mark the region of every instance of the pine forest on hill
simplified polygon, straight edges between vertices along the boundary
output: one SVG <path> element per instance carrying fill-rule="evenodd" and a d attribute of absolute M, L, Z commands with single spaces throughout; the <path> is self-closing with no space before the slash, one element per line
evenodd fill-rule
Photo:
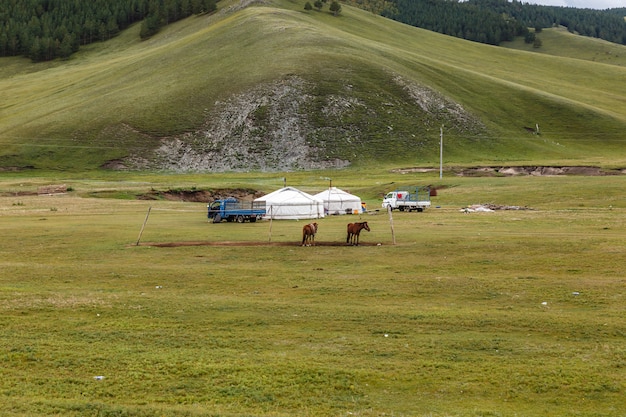
<path fill-rule="evenodd" d="M 605 11 L 555 6 L 544 6 L 505 0 L 469 0 L 465 2 L 434 0 L 393 0 L 392 4 L 384 9 L 383 15 L 410 25 L 469 40 L 496 45 L 504 41 L 511 41 L 516 36 L 525 36 L 528 32 L 528 28 L 547 28 L 555 26 L 565 26 L 570 32 L 585 36 L 598 38 L 620 44 L 626 44 L 626 9 L 610 9 Z"/>
<path fill-rule="evenodd" d="M 12 56 L 21 55 L 29 57 L 35 62 L 51 60 L 57 58 L 67 58 L 78 50 L 80 45 L 85 45 L 94 42 L 108 40 L 133 23 L 143 21 L 141 34 L 144 38 L 153 35 L 163 26 L 194 14 L 214 11 L 216 7 L 215 0 L 82 0 L 0 0 L 0 56 Z"/>
<path fill-rule="evenodd" d="M 35 0 L 0 0 L 0 56 L 26 56 L 36 62 L 69 57 L 83 45 L 109 39 L 134 22 L 142 21 L 140 36 L 146 38 L 156 34 L 162 27 L 194 14 L 216 11 L 216 0 L 97 0 L 93 1 Z M 386 0 L 382 1 L 362 0 L 348 0 L 346 3 L 410 25 L 465 39 L 494 45 L 528 35 L 530 28 L 546 28 L 554 26 L 563 26 L 573 33 L 602 39 L 621 44 L 626 44 L 626 23 L 624 19 L 626 9 L 595 10 L 535 5 L 508 0 L 471 0 L 464 2 L 444 0 Z M 327 1 L 317 0 L 320 10 Z"/>

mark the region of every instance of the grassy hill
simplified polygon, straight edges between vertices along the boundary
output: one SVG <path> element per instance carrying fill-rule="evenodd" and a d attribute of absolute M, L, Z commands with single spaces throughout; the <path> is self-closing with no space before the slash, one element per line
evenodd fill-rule
<path fill-rule="evenodd" d="M 530 44 L 525 43 L 523 39 L 519 38 L 512 42 L 504 42 L 502 46 L 519 50 L 569 58 L 580 59 L 601 63 L 621 66 L 626 68 L 626 49 L 624 46 L 599 39 L 586 37 L 577 35 L 570 32 L 565 27 L 553 27 L 555 28 L 545 29 L 535 35 L 541 40 L 542 44 L 540 48 L 534 48 L 532 43 Z"/>
<path fill-rule="evenodd" d="M 624 132 L 626 125 L 626 67 L 612 62 L 502 48 L 473 43 L 406 26 L 345 5 L 338 18 L 325 11 L 304 11 L 304 1 L 243 2 L 222 0 L 216 14 L 193 17 L 170 26 L 149 41 L 140 42 L 136 25 L 111 41 L 86 47 L 70 60 L 36 65 L 18 58 L 0 59 L 0 167 L 87 170 L 105 166 L 127 169 L 163 169 L 175 171 L 284 170 L 391 164 L 432 165 L 438 163 L 440 126 L 444 125 L 446 162 L 451 164 L 562 163 L 622 166 L 626 163 Z M 532 135 L 524 127 L 540 127 L 540 135 Z M 564 49 L 573 39 L 563 37 L 558 40 Z M 612 53 L 624 56 L 626 48 L 617 46 Z M 575 39 L 591 46 L 596 41 Z"/>

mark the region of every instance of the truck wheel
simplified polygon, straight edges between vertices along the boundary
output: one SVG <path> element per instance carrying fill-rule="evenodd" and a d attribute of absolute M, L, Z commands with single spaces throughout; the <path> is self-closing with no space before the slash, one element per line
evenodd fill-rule
<path fill-rule="evenodd" d="M 250 217 L 249 221 L 252 223 L 256 222 L 257 218 L 256 216 L 251 216 L 253 217 Z"/>
<path fill-rule="evenodd" d="M 399 209 L 401 212 L 404 212 L 405 207 L 404 206 L 400 206 Z"/>
<path fill-rule="evenodd" d="M 220 223 L 222 219 L 220 215 L 218 214 L 216 214 L 213 219 L 213 223 Z"/>
<path fill-rule="evenodd" d="M 423 208 L 422 207 L 418 207 L 420 208 L 417 208 L 418 213 L 419 212 L 423 212 Z"/>
<path fill-rule="evenodd" d="M 245 219 L 243 215 L 239 215 L 236 217 L 236 221 L 239 223 L 244 223 Z"/>

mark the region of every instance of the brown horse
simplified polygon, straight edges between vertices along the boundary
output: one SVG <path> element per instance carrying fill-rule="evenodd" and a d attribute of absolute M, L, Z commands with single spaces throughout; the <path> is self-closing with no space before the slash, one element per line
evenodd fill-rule
<path fill-rule="evenodd" d="M 311 245 L 315 246 L 315 234 L 317 233 L 318 225 L 315 221 L 314 223 L 308 224 L 303 227 L 303 231 L 302 246 L 311 246 Z"/>
<path fill-rule="evenodd" d="M 347 227 L 347 238 L 346 243 L 350 243 L 353 245 L 359 245 L 359 236 L 362 229 L 370 231 L 370 229 L 367 222 L 358 222 L 356 223 L 349 223 Z"/>

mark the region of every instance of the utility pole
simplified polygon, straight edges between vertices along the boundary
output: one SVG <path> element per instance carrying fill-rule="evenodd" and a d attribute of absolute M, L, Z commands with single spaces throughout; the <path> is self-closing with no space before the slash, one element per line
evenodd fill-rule
<path fill-rule="evenodd" d="M 397 244 L 396 243 L 394 226 L 393 224 L 392 209 L 390 205 L 388 205 L 387 208 L 391 230 L 392 238 L 393 245 Z"/>
<path fill-rule="evenodd" d="M 329 214 L 331 196 L 332 184 L 332 179 L 328 177 L 324 177 L 324 179 L 329 181 L 328 198 L 328 202 L 327 207 L 324 207 L 325 213 L 325 215 Z"/>
<path fill-rule="evenodd" d="M 439 176 L 440 180 L 442 178 L 443 152 L 443 124 L 440 129 L 440 171 Z"/>

